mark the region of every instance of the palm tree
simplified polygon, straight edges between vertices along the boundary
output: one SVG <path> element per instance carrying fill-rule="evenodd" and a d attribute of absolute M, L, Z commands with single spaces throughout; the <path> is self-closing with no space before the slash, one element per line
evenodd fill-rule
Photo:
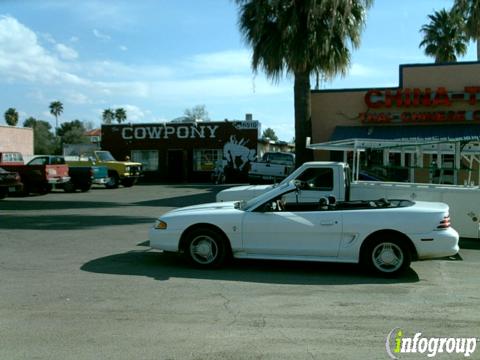
<path fill-rule="evenodd" d="M 103 122 L 106 124 L 111 124 L 113 120 L 115 117 L 115 113 L 112 109 L 108 108 L 103 111 L 102 116 Z"/>
<path fill-rule="evenodd" d="M 359 47 L 361 30 L 365 22 L 366 12 L 373 0 L 325 0 L 321 1 L 263 0 L 235 0 L 239 6 L 239 26 L 245 40 L 253 48 L 252 67 L 255 73 L 261 68 L 271 80 L 277 81 L 285 74 L 294 74 L 294 90 L 296 157 L 296 166 L 312 158 L 312 152 L 306 149 L 306 137 L 311 136 L 310 77 L 319 74 L 330 78 L 340 73 L 345 74 L 350 62 L 349 44 L 354 48 Z"/>
<path fill-rule="evenodd" d="M 454 11 L 443 10 L 437 11 L 432 15 L 429 15 L 430 23 L 423 25 L 420 31 L 424 33 L 424 38 L 419 45 L 419 47 L 424 47 L 425 54 L 435 58 L 435 63 L 446 62 L 455 62 L 458 56 L 462 56 L 466 54 L 468 40 L 464 32 L 462 19 L 458 12 Z"/>
<path fill-rule="evenodd" d="M 127 120 L 127 114 L 125 109 L 121 108 L 116 108 L 114 116 L 115 118 L 119 124 Z"/>
<path fill-rule="evenodd" d="M 6 123 L 11 126 L 16 126 L 18 122 L 19 118 L 18 112 L 17 112 L 15 108 L 10 108 L 5 112 L 4 116 Z"/>
<path fill-rule="evenodd" d="M 465 33 L 468 39 L 476 41 L 477 49 L 477 60 L 480 60 L 480 0 L 455 0 L 453 10 L 458 11 L 463 18 L 465 22 Z"/>
<path fill-rule="evenodd" d="M 59 101 L 55 101 L 51 102 L 49 107 L 50 111 L 50 113 L 54 116 L 56 120 L 56 124 L 55 129 L 57 132 L 58 128 L 58 116 L 60 116 L 63 112 L 63 104 Z"/>

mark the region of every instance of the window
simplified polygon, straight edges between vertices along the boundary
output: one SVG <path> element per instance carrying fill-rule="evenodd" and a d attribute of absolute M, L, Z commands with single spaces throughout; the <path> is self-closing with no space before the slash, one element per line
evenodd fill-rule
<path fill-rule="evenodd" d="M 159 167 L 158 154 L 158 150 L 132 150 L 131 153 L 132 157 L 132 161 L 142 163 L 142 171 L 157 171 Z"/>
<path fill-rule="evenodd" d="M 215 167 L 217 160 L 221 160 L 223 158 L 223 154 L 222 149 L 200 149 L 194 150 L 193 157 L 193 171 L 213 171 Z"/>
<path fill-rule="evenodd" d="M 21 154 L 19 153 L 5 153 L 4 152 L 2 161 L 5 162 L 23 162 L 23 158 Z"/>
<path fill-rule="evenodd" d="M 29 162 L 29 165 L 46 165 L 47 163 L 47 159 L 44 157 L 37 157 L 39 158 L 35 158 Z"/>
<path fill-rule="evenodd" d="M 302 173 L 297 179 L 306 182 L 309 186 L 311 190 L 317 190 L 326 191 L 333 190 L 333 169 L 329 168 L 309 168 Z"/>

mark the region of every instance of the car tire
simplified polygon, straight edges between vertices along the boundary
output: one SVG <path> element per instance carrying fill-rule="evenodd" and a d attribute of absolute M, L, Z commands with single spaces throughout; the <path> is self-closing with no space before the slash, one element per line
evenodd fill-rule
<path fill-rule="evenodd" d="M 369 270 L 386 277 L 397 277 L 406 271 L 410 267 L 412 255 L 409 248 L 405 241 L 402 241 L 397 238 L 387 239 L 376 238 L 368 242 L 362 252 L 361 261 Z"/>
<path fill-rule="evenodd" d="M 88 184 L 84 184 L 80 186 L 80 191 L 82 192 L 86 192 L 90 190 L 91 189 L 91 185 L 89 182 Z"/>
<path fill-rule="evenodd" d="M 3 198 L 7 197 L 8 192 L 8 188 L 6 187 L 0 187 L 0 199 L 5 199 Z"/>
<path fill-rule="evenodd" d="M 75 192 L 76 188 L 74 184 L 70 181 L 63 185 L 63 188 L 66 193 L 71 193 Z"/>
<path fill-rule="evenodd" d="M 222 266 L 225 262 L 228 252 L 228 248 L 225 238 L 218 232 L 208 228 L 198 228 L 187 234 L 186 248 L 184 249 L 184 253 L 187 259 L 192 265 L 203 268 L 217 268 Z"/>
<path fill-rule="evenodd" d="M 115 173 L 109 173 L 109 178 L 110 178 L 109 182 L 106 183 L 105 186 L 108 189 L 113 189 L 118 188 L 119 184 L 119 178 L 117 174 Z"/>
<path fill-rule="evenodd" d="M 131 187 L 135 184 L 137 179 L 135 178 L 125 178 L 127 179 L 123 179 L 122 184 L 125 187 Z"/>

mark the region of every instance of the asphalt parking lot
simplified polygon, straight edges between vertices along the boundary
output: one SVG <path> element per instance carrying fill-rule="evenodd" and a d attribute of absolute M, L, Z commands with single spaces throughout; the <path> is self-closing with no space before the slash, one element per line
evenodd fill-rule
<path fill-rule="evenodd" d="M 176 256 L 151 251 L 146 241 L 148 229 L 158 215 L 170 209 L 186 205 L 212 201 L 221 187 L 205 185 L 138 185 L 131 188 L 109 190 L 98 188 L 86 193 L 71 194 L 56 192 L 43 196 L 4 199 L 0 204 L 0 359 L 389 359 L 384 342 L 391 329 L 400 328 L 411 335 L 420 332 L 426 337 L 480 337 L 480 242 L 462 240 L 460 257 L 413 263 L 412 268 L 405 276 L 392 280 L 373 277 L 354 265 L 252 261 L 236 261 L 221 270 L 200 270 L 191 268 Z M 427 354 L 419 355 L 402 354 L 402 358 L 427 358 Z M 479 348 L 469 358 L 480 358 Z"/>

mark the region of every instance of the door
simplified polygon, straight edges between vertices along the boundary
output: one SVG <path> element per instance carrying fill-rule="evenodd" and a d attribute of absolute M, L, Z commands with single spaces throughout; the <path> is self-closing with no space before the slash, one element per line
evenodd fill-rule
<path fill-rule="evenodd" d="M 186 158 L 184 155 L 184 150 L 168 150 L 167 164 L 168 172 L 167 177 L 169 181 L 176 182 L 182 182 L 186 180 L 186 173 L 184 164 L 186 163 Z"/>
<path fill-rule="evenodd" d="M 323 211 L 285 212 L 246 212 L 242 225 L 243 231 L 243 243 L 244 249 L 247 253 L 256 254 L 311 256 L 337 257 L 342 236 L 342 230 L 341 211 Z"/>

